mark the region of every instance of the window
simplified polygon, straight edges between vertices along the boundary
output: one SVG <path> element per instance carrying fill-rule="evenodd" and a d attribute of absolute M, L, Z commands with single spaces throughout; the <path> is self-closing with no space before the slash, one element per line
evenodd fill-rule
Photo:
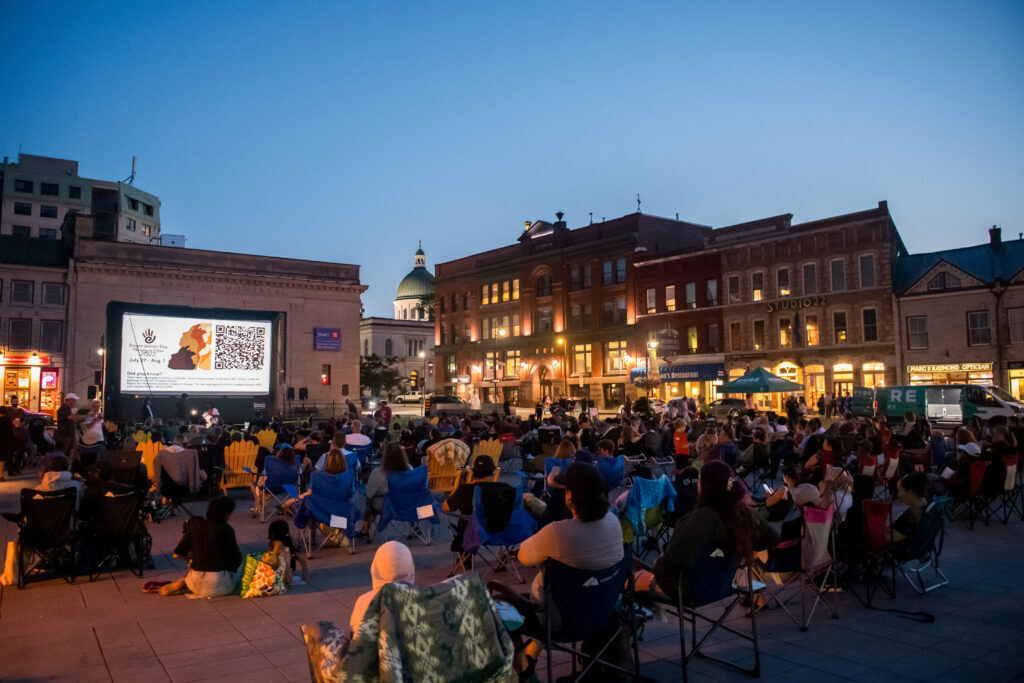
<path fill-rule="evenodd" d="M 47 196 L 59 196 L 59 184 L 42 182 L 40 184 L 40 194 Z"/>
<path fill-rule="evenodd" d="M 45 282 L 42 287 L 42 303 L 45 305 L 63 305 L 64 301 L 64 286 L 60 283 Z"/>
<path fill-rule="evenodd" d="M 151 205 L 143 203 L 143 207 L 145 215 L 150 216 L 154 216 L 154 207 Z"/>
<path fill-rule="evenodd" d="M 711 352 L 716 352 L 720 351 L 720 326 L 716 323 L 712 323 L 708 325 L 708 350 Z"/>
<path fill-rule="evenodd" d="M 820 344 L 818 316 L 816 315 L 807 315 L 805 318 L 805 337 L 807 346 L 816 346 Z"/>
<path fill-rule="evenodd" d="M 603 285 L 609 285 L 614 283 L 614 278 L 613 261 L 605 261 L 603 264 Z"/>
<path fill-rule="evenodd" d="M 570 309 L 571 313 L 570 318 L 570 328 L 576 330 L 584 330 L 590 328 L 592 320 L 592 304 L 573 304 Z"/>
<path fill-rule="evenodd" d="M 764 298 L 764 274 L 761 272 L 756 272 L 751 275 L 752 301 L 762 301 Z"/>
<path fill-rule="evenodd" d="M 697 307 L 696 294 L 695 288 L 697 284 L 694 282 L 688 282 L 685 286 L 685 291 L 686 309 L 694 309 Z"/>
<path fill-rule="evenodd" d="M 864 342 L 873 342 L 878 340 L 877 312 L 876 309 L 870 308 L 862 310 L 863 338 Z"/>
<path fill-rule="evenodd" d="M 519 295 L 519 280 L 520 279 L 516 278 L 512 280 L 512 300 L 519 300 L 520 296 Z"/>
<path fill-rule="evenodd" d="M 385 357 L 389 357 L 393 355 L 393 347 L 391 339 L 385 339 Z"/>
<path fill-rule="evenodd" d="M 512 336 L 520 336 L 521 332 L 520 319 L 520 315 L 517 313 L 511 315 Z"/>
<path fill-rule="evenodd" d="M 56 206 L 46 205 L 40 205 L 40 217 L 47 218 L 58 218 L 58 211 Z"/>
<path fill-rule="evenodd" d="M 463 298 L 463 310 L 469 310 L 471 297 L 470 292 L 467 291 Z M 519 281 L 514 281 L 517 283 Z M 516 289 L 518 290 L 518 286 Z"/>
<path fill-rule="evenodd" d="M 32 205 L 28 203 L 16 202 L 14 204 L 14 213 L 17 215 L 21 215 L 32 216 Z"/>
<path fill-rule="evenodd" d="M 789 317 L 780 317 L 778 321 L 779 329 L 779 344 L 780 348 L 788 348 L 793 346 L 793 320 Z"/>
<path fill-rule="evenodd" d="M 927 316 L 912 316 L 907 318 L 908 344 L 908 349 L 928 349 Z"/>
<path fill-rule="evenodd" d="M 508 350 L 505 355 L 506 361 L 506 365 L 504 373 L 506 377 L 514 377 L 518 376 L 521 357 L 519 350 Z"/>
<path fill-rule="evenodd" d="M 39 346 L 42 351 L 59 352 L 63 350 L 63 325 L 62 321 L 56 320 L 42 320 L 40 324 L 40 335 Z"/>
<path fill-rule="evenodd" d="M 742 349 L 742 345 L 741 326 L 739 322 L 730 323 L 729 331 L 730 337 L 730 350 L 734 351 L 738 351 Z"/>
<path fill-rule="evenodd" d="M 466 321 L 464 325 L 464 335 L 463 339 L 465 342 L 469 342 L 473 341 L 471 330 L 471 325 L 469 321 Z"/>
<path fill-rule="evenodd" d="M 676 311 L 675 290 L 675 285 L 669 285 L 665 287 L 665 301 L 666 311 Z"/>
<path fill-rule="evenodd" d="M 620 283 L 624 283 L 626 280 L 626 260 L 623 258 L 621 258 L 616 260 L 616 282 Z"/>
<path fill-rule="evenodd" d="M 728 295 L 730 303 L 739 303 L 741 300 L 740 295 L 740 280 L 739 276 L 730 276 L 728 280 Z"/>
<path fill-rule="evenodd" d="M 139 203 L 137 199 L 128 197 L 127 202 L 130 208 L 134 211 L 138 211 L 139 207 Z"/>
<path fill-rule="evenodd" d="M 950 272 L 943 272 L 938 274 L 929 281 L 928 286 L 928 290 L 932 291 L 953 289 L 957 289 L 961 287 L 961 280 Z"/>
<path fill-rule="evenodd" d="M 510 300 L 510 281 L 502 281 L 502 301 L 505 302 Z"/>
<path fill-rule="evenodd" d="M 491 333 L 491 323 L 490 318 L 484 318 L 482 321 L 482 339 L 490 339 Z"/>
<path fill-rule="evenodd" d="M 69 198 L 76 199 L 81 199 L 81 186 L 69 186 L 68 190 L 68 194 Z"/>
<path fill-rule="evenodd" d="M 147 224 L 142 224 L 141 234 L 148 237 L 153 234 L 153 229 L 151 225 Z"/>
<path fill-rule="evenodd" d="M 708 279 L 706 282 L 706 297 L 708 306 L 715 306 L 718 304 L 717 285 L 717 279 Z"/>
<path fill-rule="evenodd" d="M 536 297 L 546 297 L 551 296 L 552 284 L 550 275 L 544 274 L 537 279 L 536 286 Z"/>
<path fill-rule="evenodd" d="M 626 340 L 606 342 L 604 351 L 605 365 L 605 372 L 609 373 L 618 372 L 624 372 L 627 370 L 626 351 Z"/>
<path fill-rule="evenodd" d="M 9 327 L 8 344 L 12 350 L 28 350 L 31 346 L 32 319 L 11 319 L 9 322 Z"/>
<path fill-rule="evenodd" d="M 30 305 L 34 303 L 34 282 L 30 281 L 16 280 L 12 280 L 11 299 L 11 303 L 24 304 Z"/>
<path fill-rule="evenodd" d="M 648 288 L 646 291 L 646 311 L 649 315 L 657 312 L 656 303 L 656 288 Z"/>
<path fill-rule="evenodd" d="M 777 282 L 778 297 L 786 297 L 791 295 L 790 277 L 789 268 L 779 268 L 776 274 Z"/>
<path fill-rule="evenodd" d="M 451 301 L 450 308 L 453 313 L 458 310 L 459 298 L 458 294 L 453 293 L 451 296 Z"/>
<path fill-rule="evenodd" d="M 571 267 L 571 289 L 576 290 L 588 288 L 591 286 L 591 271 L 589 265 L 579 265 Z"/>
<path fill-rule="evenodd" d="M 805 296 L 818 294 L 818 290 L 816 268 L 816 264 L 804 264 L 802 268 L 803 292 Z"/>
<path fill-rule="evenodd" d="M 14 184 L 14 188 L 16 192 L 33 193 L 34 191 L 34 182 L 29 180 L 15 179 Z"/>
<path fill-rule="evenodd" d="M 765 334 L 766 332 L 765 320 L 756 320 L 753 324 L 753 342 L 755 350 L 760 350 L 765 348 L 766 344 Z"/>
<path fill-rule="evenodd" d="M 691 354 L 696 354 L 698 351 L 698 336 L 697 327 L 693 326 L 687 327 L 687 351 Z"/>
<path fill-rule="evenodd" d="M 447 312 L 447 297 L 441 296 L 438 300 L 440 311 L 442 314 Z"/>
<path fill-rule="evenodd" d="M 591 372 L 592 354 L 592 345 L 588 343 L 586 344 L 577 344 L 573 346 L 573 374 L 579 374 L 584 373 L 588 374 Z"/>
<path fill-rule="evenodd" d="M 847 316 L 845 312 L 834 312 L 833 317 L 834 344 L 844 344 L 848 342 L 847 321 Z"/>
<path fill-rule="evenodd" d="M 616 306 L 616 314 L 615 318 L 616 324 L 623 325 L 627 323 L 627 314 L 626 297 L 619 297 L 615 300 Z"/>
<path fill-rule="evenodd" d="M 846 287 L 846 280 L 845 261 L 837 259 L 830 262 L 831 272 L 831 291 L 836 292 L 841 291 L 845 291 Z"/>
<path fill-rule="evenodd" d="M 1014 308 L 1008 310 L 1009 338 L 1011 344 L 1024 343 L 1024 308 Z"/>
<path fill-rule="evenodd" d="M 491 283 L 491 292 L 490 299 L 492 304 L 495 304 L 499 302 L 499 288 L 498 283 Z"/>
<path fill-rule="evenodd" d="M 489 286 L 485 284 L 486 285 L 482 285 L 481 294 L 481 305 L 486 305 L 490 303 L 489 292 Z"/>
<path fill-rule="evenodd" d="M 553 331 L 553 316 L 551 308 L 543 308 L 537 309 L 536 316 L 536 322 L 535 327 L 537 333 L 549 333 Z"/>
<path fill-rule="evenodd" d="M 626 282 L 626 260 L 623 258 L 615 261 L 605 261 L 603 264 L 603 284 L 607 285 Z"/>
<path fill-rule="evenodd" d="M 130 218 L 126 220 L 126 229 L 133 232 L 136 231 L 136 220 Z"/>
<path fill-rule="evenodd" d="M 446 363 L 447 373 L 450 379 L 457 375 L 456 355 L 448 355 Z"/>
<path fill-rule="evenodd" d="M 52 228 L 39 228 L 39 237 L 43 239 L 56 239 L 57 235 L 56 229 Z"/>
<path fill-rule="evenodd" d="M 870 254 L 866 254 L 861 256 L 859 260 L 860 270 L 860 282 L 861 288 L 871 288 L 876 286 L 874 262 L 874 256 Z"/>
<path fill-rule="evenodd" d="M 12 235 L 18 237 L 31 237 L 31 227 L 22 225 L 13 225 L 12 228 Z"/>
<path fill-rule="evenodd" d="M 986 309 L 985 311 L 972 311 L 967 313 L 968 323 L 968 342 L 971 346 L 991 344 L 991 333 L 989 323 L 989 313 Z"/>

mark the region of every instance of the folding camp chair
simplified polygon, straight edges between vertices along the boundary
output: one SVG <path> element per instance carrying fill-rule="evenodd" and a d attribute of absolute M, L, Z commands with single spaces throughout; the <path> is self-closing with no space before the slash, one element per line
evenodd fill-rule
<path fill-rule="evenodd" d="M 878 457 L 875 455 L 858 456 L 858 462 L 860 470 L 860 474 L 876 478 L 877 465 Z"/>
<path fill-rule="evenodd" d="M 510 432 L 505 432 L 498 435 L 498 440 L 501 445 L 501 450 L 498 458 L 497 463 L 502 472 L 506 474 L 512 472 L 515 465 L 515 460 L 519 455 L 519 451 L 514 434 Z"/>
<path fill-rule="evenodd" d="M 944 509 L 949 503 L 949 497 L 939 496 L 934 499 L 925 510 L 919 523 L 914 536 L 897 565 L 914 590 L 920 594 L 924 594 L 938 588 L 948 586 L 949 580 L 939 567 L 939 558 L 943 549 L 945 532 Z M 923 574 L 929 568 L 935 576 L 935 582 L 925 585 Z"/>
<path fill-rule="evenodd" d="M 437 494 L 447 494 L 456 489 L 461 481 L 462 473 L 470 454 L 470 448 L 460 440 L 452 438 L 446 438 L 432 445 L 427 451 L 427 458 L 428 482 L 430 491 Z"/>
<path fill-rule="evenodd" d="M 144 485 L 144 480 L 141 476 L 140 467 L 143 453 L 137 451 L 107 451 L 103 457 L 113 464 L 112 481 L 117 483 L 132 486 L 138 489 L 143 493 L 149 488 Z"/>
<path fill-rule="evenodd" d="M 559 467 L 561 475 L 564 475 L 573 462 L 573 458 L 561 458 L 547 457 L 544 462 L 544 491 L 549 497 L 551 494 L 551 488 L 548 482 L 548 478 L 555 467 Z"/>
<path fill-rule="evenodd" d="M 363 518 L 363 514 L 355 504 L 356 471 L 351 469 L 337 474 L 314 472 L 311 476 L 309 494 L 301 498 L 295 511 L 293 522 L 300 531 L 300 537 L 309 559 L 315 542 L 315 529 L 318 523 L 324 532 L 324 540 L 318 545 L 319 550 L 329 541 L 343 546 L 343 539 L 347 539 L 350 554 L 355 552 L 356 528 Z M 295 489 L 290 485 L 284 485 L 285 490 L 290 494 Z"/>
<path fill-rule="evenodd" d="M 622 487 L 625 476 L 625 455 L 613 456 L 600 456 L 595 460 L 595 464 L 604 481 L 606 491 L 610 493 Z"/>
<path fill-rule="evenodd" d="M 133 549 L 134 561 L 127 567 L 139 578 L 143 577 L 145 554 L 143 544 L 144 528 L 140 513 L 143 499 L 135 490 L 119 494 L 110 493 L 96 498 L 95 518 L 92 528 L 92 540 L 102 551 L 103 555 L 91 569 L 89 575 L 90 581 L 95 581 L 104 570 L 115 571 L 119 558 L 128 557 Z"/>
<path fill-rule="evenodd" d="M 25 488 L 21 490 L 20 499 L 21 507 L 18 516 L 5 513 L 4 517 L 19 524 L 18 540 L 20 549 L 17 563 L 18 587 L 23 589 L 27 576 L 35 571 L 51 570 L 72 584 L 76 581 L 76 568 L 75 536 L 73 526 L 77 494 L 77 488 L 71 487 L 49 492 Z"/>
<path fill-rule="evenodd" d="M 507 484 L 495 483 L 484 486 L 477 486 L 473 493 L 473 513 L 468 521 L 462 544 L 464 552 L 479 555 L 489 564 L 494 572 L 510 568 L 522 584 L 523 579 L 514 554 L 521 543 L 537 531 L 537 522 L 523 507 L 522 483 L 513 489 Z M 486 548 L 496 552 L 493 560 L 484 554 Z M 508 500 L 507 506 L 493 504 L 502 502 Z M 512 490 L 511 498 L 507 495 Z"/>
<path fill-rule="evenodd" d="M 869 607 L 878 589 L 882 589 L 890 598 L 895 599 L 895 564 L 891 558 L 892 538 L 891 524 L 892 520 L 892 501 L 863 500 L 862 505 L 867 545 L 864 561 L 864 576 L 866 596 L 865 604 Z M 891 568 L 891 580 L 886 580 L 885 573 L 887 568 Z"/>
<path fill-rule="evenodd" d="M 876 482 L 875 491 L 875 498 L 888 499 L 895 498 L 897 484 L 900 474 L 900 469 L 901 449 L 895 445 L 891 445 L 886 448 L 884 465 L 878 472 L 879 476 Z"/>
<path fill-rule="evenodd" d="M 825 510 L 806 505 L 802 510 L 801 537 L 783 542 L 770 551 L 764 570 L 773 574 L 788 574 L 788 578 L 780 579 L 780 588 L 771 595 L 769 599 L 779 605 L 802 631 L 807 630 L 819 603 L 824 604 L 833 618 L 838 618 L 838 610 L 828 595 L 837 583 L 834 558 L 831 549 L 834 545 L 835 506 L 830 506 Z M 782 596 L 783 591 L 790 585 L 797 585 L 800 601 L 800 619 L 790 610 L 789 605 L 796 596 L 791 595 L 785 600 Z M 814 599 L 808 612 L 806 604 L 809 593 Z"/>
<path fill-rule="evenodd" d="M 1011 515 L 1015 514 L 1024 521 L 1024 491 L 1018 478 L 1019 460 L 1017 455 L 1002 456 L 1005 472 L 1002 490 L 991 502 L 988 516 L 994 516 L 1006 524 Z"/>
<path fill-rule="evenodd" d="M 955 499 L 951 507 L 950 515 L 951 519 L 962 519 L 966 516 L 971 531 L 976 519 L 981 519 L 987 527 L 989 521 L 988 516 L 990 502 L 983 492 L 983 483 L 986 471 L 990 464 L 987 460 L 980 459 L 969 462 L 969 474 L 964 498 Z"/>
<path fill-rule="evenodd" d="M 677 494 L 668 476 L 663 475 L 657 479 L 635 478 L 628 494 L 622 517 L 628 524 L 632 533 L 631 540 L 627 532 L 625 541 L 634 543 L 634 553 L 639 559 L 652 551 L 658 552 L 667 540 L 672 529 L 663 521 L 667 514 L 674 511 Z"/>
<path fill-rule="evenodd" d="M 295 464 L 290 464 L 274 456 L 265 457 L 263 472 L 255 475 L 254 489 L 257 514 L 261 522 L 265 522 L 277 512 L 277 508 L 291 496 L 285 487 L 297 487 L 299 474 Z"/>
<path fill-rule="evenodd" d="M 373 451 L 373 443 L 369 436 L 361 434 L 348 434 L 345 438 L 345 450 L 355 452 L 360 468 L 370 462 Z"/>
<path fill-rule="evenodd" d="M 404 528 L 404 533 L 414 535 L 427 545 L 431 545 L 431 526 L 439 522 L 435 503 L 428 487 L 428 470 L 425 465 L 403 472 L 392 472 L 387 474 L 387 489 L 383 498 L 382 511 L 377 528 L 378 537 L 394 521 Z M 429 522 L 425 533 L 421 527 L 421 522 Z"/>
<path fill-rule="evenodd" d="M 724 665 L 753 677 L 760 677 L 760 661 L 759 644 L 756 624 L 757 609 L 750 609 L 750 632 L 746 633 L 726 622 L 733 610 L 745 603 L 751 605 L 756 604 L 755 595 L 765 591 L 765 584 L 753 580 L 749 566 L 743 567 L 722 548 L 706 546 L 697 553 L 690 576 L 692 580 L 692 595 L 686 596 L 684 589 L 685 575 L 680 574 L 677 601 L 672 601 L 661 593 L 641 592 L 637 596 L 640 604 L 660 605 L 675 611 L 678 619 L 684 681 L 688 680 L 687 663 L 695 656 Z M 717 631 L 727 632 L 752 645 L 754 661 L 752 667 L 746 668 L 737 662 L 709 655 L 701 651 Z M 724 610 L 716 618 L 706 614 L 704 608 L 716 604 Z M 698 623 L 708 626 L 708 630 L 698 639 Z M 690 631 L 691 648 L 687 653 L 686 630 Z"/>
<path fill-rule="evenodd" d="M 581 681 L 597 665 L 638 678 L 640 670 L 637 637 L 637 623 L 639 618 L 634 607 L 632 568 L 632 559 L 627 546 L 622 560 L 609 568 L 595 571 L 573 568 L 551 559 L 544 564 L 544 611 L 550 615 L 556 609 L 561 621 L 558 630 L 554 629 L 551 618 L 546 619 L 543 630 L 524 627 L 521 632 L 524 636 L 544 641 L 547 656 L 547 681 L 554 681 L 552 654 L 554 650 L 571 653 L 573 666 L 572 680 Z M 617 641 L 623 632 L 629 633 L 632 652 L 632 668 L 628 669 L 614 662 L 602 658 Z M 585 641 L 591 645 L 588 652 L 575 645 Z M 582 668 L 577 673 L 577 666 L 582 664 Z"/>

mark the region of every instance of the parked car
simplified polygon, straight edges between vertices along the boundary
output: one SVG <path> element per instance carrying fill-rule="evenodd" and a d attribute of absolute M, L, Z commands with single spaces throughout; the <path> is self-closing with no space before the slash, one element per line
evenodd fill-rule
<path fill-rule="evenodd" d="M 427 406 L 426 410 L 427 414 L 437 410 L 465 409 L 469 404 L 455 396 L 440 394 L 434 394 L 427 397 Z"/>
<path fill-rule="evenodd" d="M 708 415 L 718 420 L 732 419 L 737 416 L 747 411 L 745 400 L 734 398 L 723 398 L 711 402 L 708 407 Z"/>
<path fill-rule="evenodd" d="M 424 395 L 419 392 L 412 392 L 404 394 L 395 397 L 394 402 L 398 404 L 413 403 L 419 403 L 422 399 Z"/>

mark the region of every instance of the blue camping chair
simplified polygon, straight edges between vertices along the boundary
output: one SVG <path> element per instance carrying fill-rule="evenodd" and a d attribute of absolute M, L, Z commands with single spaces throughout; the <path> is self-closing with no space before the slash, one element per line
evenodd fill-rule
<path fill-rule="evenodd" d="M 524 582 L 514 555 L 519 544 L 534 534 L 537 529 L 537 522 L 523 507 L 523 492 L 521 483 L 515 488 L 510 515 L 507 523 L 501 529 L 487 517 L 483 501 L 484 489 L 478 485 L 473 492 L 473 513 L 468 522 L 463 539 L 463 550 L 474 555 L 481 554 L 484 548 L 498 549 L 493 563 L 489 561 L 494 571 L 509 568 L 514 572 L 520 583 Z"/>
<path fill-rule="evenodd" d="M 345 450 L 350 451 L 356 454 L 358 464 L 357 468 L 370 462 L 373 447 L 373 443 L 370 437 L 360 434 L 350 434 L 346 436 Z"/>
<path fill-rule="evenodd" d="M 255 492 L 257 512 L 261 522 L 265 522 L 277 511 L 277 507 L 283 503 L 289 497 L 288 490 L 284 487 L 294 487 L 298 484 L 299 473 L 297 467 L 293 464 L 289 464 L 274 456 L 265 457 L 263 472 L 255 475 Z"/>
<path fill-rule="evenodd" d="M 310 555 L 314 541 L 315 528 L 318 523 L 324 525 L 325 536 L 318 549 L 323 547 L 328 541 L 333 541 L 341 545 L 342 537 L 347 538 L 350 552 L 354 554 L 356 526 L 363 519 L 363 515 L 355 503 L 355 486 L 356 474 L 353 469 L 337 474 L 314 472 L 311 477 L 310 494 L 301 498 L 294 515 L 294 524 L 299 530 L 306 553 Z"/>
<path fill-rule="evenodd" d="M 551 619 L 545 619 L 544 631 L 534 632 L 528 628 L 522 629 L 525 636 L 544 641 L 547 654 L 547 680 L 554 681 L 552 655 L 554 649 L 573 654 L 573 680 L 581 680 L 598 664 L 637 678 L 639 674 L 639 655 L 637 637 L 637 623 L 639 618 L 633 605 L 632 557 L 628 546 L 624 546 L 624 559 L 611 567 L 596 571 L 573 568 L 554 560 L 547 560 L 544 566 L 544 609 L 546 614 L 552 614 L 552 609 L 557 609 L 561 623 L 558 630 L 554 630 Z M 629 632 L 633 657 L 633 670 L 627 669 L 613 662 L 601 658 L 616 641 L 624 630 Z M 576 648 L 574 644 L 592 640 L 601 635 L 599 648 L 592 654 Z M 583 663 L 583 667 L 577 675 L 577 663 Z"/>
<path fill-rule="evenodd" d="M 382 512 L 377 528 L 378 535 L 394 521 L 405 527 L 405 534 L 414 534 L 428 545 L 431 545 L 431 527 L 427 527 L 425 533 L 419 523 L 426 521 L 431 525 L 439 523 L 436 504 L 428 487 L 428 467 L 420 466 L 411 470 L 387 473 L 388 486 L 383 498 Z"/>
<path fill-rule="evenodd" d="M 569 458 L 561 458 L 547 457 L 544 462 L 544 475 L 545 481 L 544 486 L 545 492 L 550 496 L 551 490 L 548 485 L 547 480 L 554 467 L 560 467 L 560 472 L 564 475 L 573 462 L 573 459 Z"/>
<path fill-rule="evenodd" d="M 596 458 L 595 464 L 605 483 L 605 489 L 609 492 L 621 486 L 625 475 L 625 455 L 620 455 L 616 456 L 600 456 Z"/>

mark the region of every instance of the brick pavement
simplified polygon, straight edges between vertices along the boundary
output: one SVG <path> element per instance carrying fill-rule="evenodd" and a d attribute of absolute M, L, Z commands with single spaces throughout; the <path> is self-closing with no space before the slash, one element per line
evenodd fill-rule
<path fill-rule="evenodd" d="M 97 681 L 309 680 L 308 665 L 298 626 L 321 618 L 347 622 L 355 598 L 367 588 L 374 546 L 360 545 L 355 555 L 334 547 L 314 554 L 309 582 L 280 597 L 250 600 L 231 597 L 212 599 L 165 598 L 141 593 L 143 581 L 124 571 L 69 585 L 59 580 L 35 581 L 22 590 L 13 587 L 0 588 L 0 679 Z M 848 593 L 838 595 L 839 620 L 819 613 L 808 632 L 801 632 L 776 608 L 758 617 L 764 681 L 782 681 L 804 676 L 816 683 L 838 680 L 1024 681 L 1020 641 L 1024 634 L 1024 601 L 1016 571 L 1024 559 L 1024 521 L 968 529 L 961 523 L 952 525 L 942 563 L 952 585 L 920 598 L 899 577 L 897 600 L 879 599 L 880 606 L 929 611 L 937 618 L 930 624 L 908 621 L 890 613 L 864 610 Z M 650 624 L 640 650 L 644 675 L 656 680 L 673 681 L 681 678 L 676 624 L 656 621 Z M 170 557 L 183 519 L 174 518 L 150 527 L 157 569 L 146 573 L 145 580 L 168 580 L 182 576 L 185 563 Z M 430 547 L 412 541 L 419 584 L 428 584 L 445 578 L 449 557 L 446 538 Z M 246 515 L 248 501 L 239 500 L 239 511 L 231 518 L 244 553 L 265 549 L 266 527 Z M 695 680 L 750 680 L 698 660 L 689 666 Z M 14 511 L 19 488 L 32 480 L 26 474 L 19 480 L 0 483 L 0 511 Z M 0 538 L 5 544 L 15 533 L 14 525 L 0 520 Z M 725 639 L 712 649 L 725 655 L 734 651 L 734 645 Z M 561 657 L 555 674 L 567 673 L 569 664 Z M 193 512 L 202 512 L 205 503 L 189 503 Z"/>

